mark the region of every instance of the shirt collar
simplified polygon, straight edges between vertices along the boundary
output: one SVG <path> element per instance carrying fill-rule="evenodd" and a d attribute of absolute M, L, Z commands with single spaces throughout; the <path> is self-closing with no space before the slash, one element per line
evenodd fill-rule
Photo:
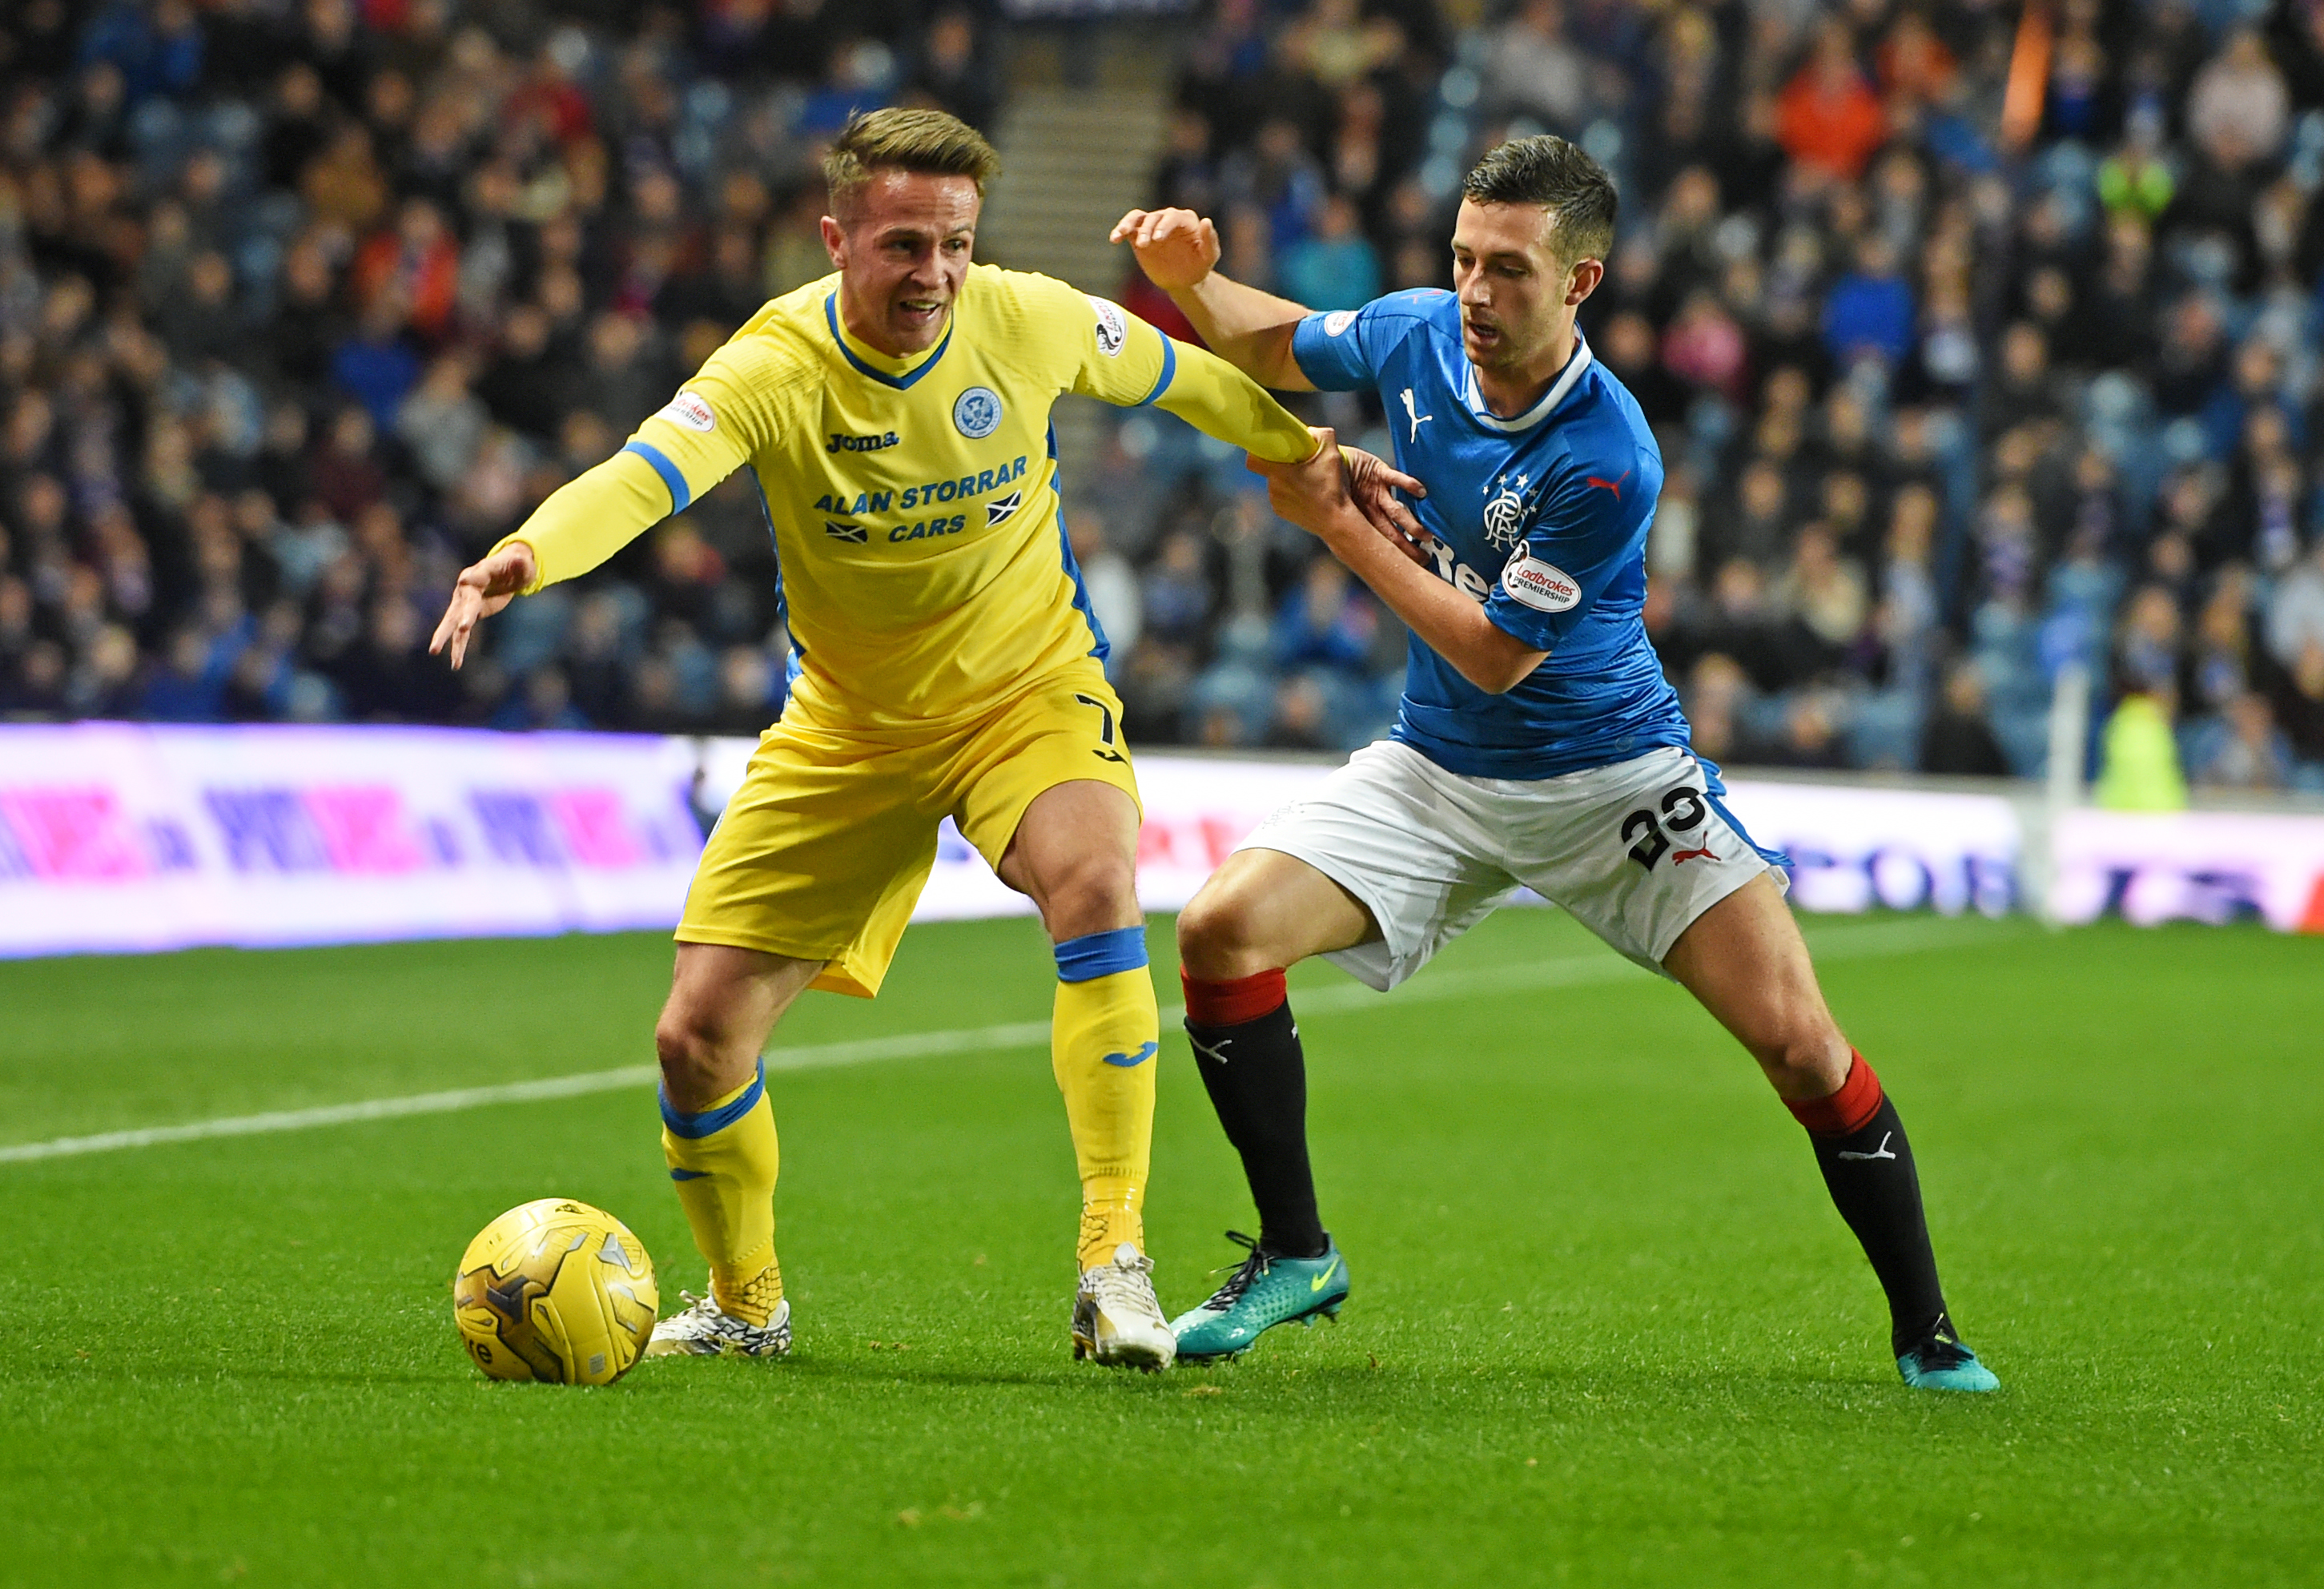
<path fill-rule="evenodd" d="M 861 341 L 846 328 L 843 316 L 838 312 L 836 289 L 825 300 L 828 328 L 844 357 L 861 373 L 890 386 L 908 388 L 940 358 L 948 346 L 957 319 L 959 305 L 954 301 L 943 337 L 929 350 L 899 358 L 888 356 Z"/>
<path fill-rule="evenodd" d="M 1474 417 L 1482 424 L 1499 432 L 1513 433 L 1528 430 L 1545 419 L 1568 395 L 1593 358 L 1579 328 L 1575 328 L 1575 349 L 1557 380 L 1531 409 L 1517 417 L 1506 419 L 1494 414 L 1486 404 L 1477 386 L 1473 364 L 1467 370 L 1465 401 Z"/>

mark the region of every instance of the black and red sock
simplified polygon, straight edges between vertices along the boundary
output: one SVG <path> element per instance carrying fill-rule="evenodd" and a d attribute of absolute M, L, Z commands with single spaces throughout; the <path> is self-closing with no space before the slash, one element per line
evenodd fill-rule
<path fill-rule="evenodd" d="M 1187 1010 L 1185 1026 L 1202 1078 L 1228 1139 L 1240 1154 L 1260 1221 L 1260 1245 L 1270 1253 L 1298 1258 L 1320 1257 L 1330 1245 L 1320 1224 L 1305 1130 L 1306 1097 L 1303 1049 L 1287 999 L 1284 972 L 1278 968 L 1240 979 L 1209 982 L 1181 973 Z"/>
<path fill-rule="evenodd" d="M 1914 1158 L 1901 1119 L 1871 1067 L 1852 1050 L 1850 1069 L 1840 1089 L 1824 1099 L 1784 1102 L 1808 1132 L 1831 1199 L 1866 1252 L 1892 1308 L 1892 1349 L 1900 1355 L 1936 1334 L 1951 1334 L 1931 1243 Z"/>

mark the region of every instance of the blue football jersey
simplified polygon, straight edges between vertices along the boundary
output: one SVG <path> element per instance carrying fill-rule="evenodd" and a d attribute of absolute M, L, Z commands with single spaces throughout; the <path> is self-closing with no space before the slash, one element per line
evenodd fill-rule
<path fill-rule="evenodd" d="M 1412 507 L 1434 539 L 1428 550 L 1438 575 L 1480 603 L 1498 628 L 1549 656 L 1532 675 L 1499 697 L 1478 688 L 1416 634 L 1410 642 L 1406 685 L 1393 735 L 1452 772 L 1471 776 L 1541 779 L 1627 761 L 1658 746 L 1689 747 L 1688 725 L 1644 630 L 1645 548 L 1664 474 L 1658 448 L 1637 402 L 1578 337 L 1572 360 L 1536 406 L 1515 419 L 1498 418 L 1484 404 L 1463 352 L 1457 300 L 1445 291 L 1411 291 L 1377 300 L 1358 310 L 1309 315 L 1295 330 L 1294 355 L 1319 390 L 1377 389 L 1392 434 L 1396 466 L 1424 482 L 1429 494 Z"/>

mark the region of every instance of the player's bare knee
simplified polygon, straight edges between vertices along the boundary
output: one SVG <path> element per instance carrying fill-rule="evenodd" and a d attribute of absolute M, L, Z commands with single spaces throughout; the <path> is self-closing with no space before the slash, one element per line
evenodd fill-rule
<path fill-rule="evenodd" d="M 1846 1080 L 1852 1050 L 1828 1017 L 1821 1019 L 1797 1019 L 1778 1022 L 1750 1044 L 1753 1053 L 1779 1095 L 1788 1098 L 1823 1097 L 1836 1092 Z"/>
<path fill-rule="evenodd" d="M 1105 852 L 1077 858 L 1050 878 L 1039 901 L 1046 924 L 1057 942 L 1136 923 L 1141 917 L 1135 887 L 1134 864 L 1127 858 Z"/>
<path fill-rule="evenodd" d="M 1178 916 L 1176 932 L 1181 963 L 1188 974 L 1205 980 L 1230 980 L 1273 968 L 1257 962 L 1265 958 L 1255 940 L 1251 913 L 1233 889 L 1207 882 Z"/>
<path fill-rule="evenodd" d="M 691 1098 L 714 1090 L 722 1071 L 723 1033 L 696 1009 L 678 1007 L 675 1002 L 662 1012 L 655 1031 L 657 1054 L 666 1089 L 675 1098 Z"/>

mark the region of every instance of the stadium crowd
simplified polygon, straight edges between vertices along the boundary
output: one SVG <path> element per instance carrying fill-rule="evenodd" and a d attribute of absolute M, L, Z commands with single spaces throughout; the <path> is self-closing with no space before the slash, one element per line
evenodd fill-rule
<path fill-rule="evenodd" d="M 1218 216 L 1230 273 L 1323 309 L 1351 307 L 1386 289 L 1450 284 L 1443 242 L 1466 163 L 1501 138 L 1546 129 L 1580 141 L 1616 172 L 1625 217 L 1608 278 L 1582 316 L 1594 352 L 1625 379 L 1655 427 L 1670 474 L 1650 548 L 1650 626 L 1706 753 L 1760 763 L 2033 775 L 2043 768 L 2052 680 L 2070 661 L 2089 670 L 2102 720 L 2120 701 L 2172 727 L 2188 775 L 2202 785 L 2324 790 L 2324 505 L 2318 357 L 2324 297 L 2324 6 L 2314 0 L 2067 0 L 2022 26 L 2018 8 L 1960 0 L 1522 1 L 1454 29 L 1447 7 L 1323 0 L 1282 15 L 1225 0 L 1194 42 L 1154 199 Z M 1143 578 L 1148 628 L 1125 671 L 1134 721 L 1168 716 L 1204 740 L 1351 744 L 1386 720 L 1396 651 L 1372 604 L 1302 547 L 1206 485 L 1165 520 Z M 1385 451 L 1378 405 L 1339 399 L 1323 411 Z M 1204 479 L 1191 456 L 1161 465 L 1174 481 Z"/>
<path fill-rule="evenodd" d="M 1211 0 L 1191 18 L 1154 199 L 1217 217 L 1231 274 L 1325 309 L 1450 279 L 1446 245 L 1460 175 L 1493 142 L 1543 129 L 1574 137 L 1614 170 L 1624 199 L 1620 241 L 1583 328 L 1657 427 L 1669 476 L 1652 543 L 1649 623 L 1708 754 L 1744 762 L 2031 775 L 2044 762 L 2052 681 L 2069 661 L 2171 733 L 2190 779 L 2214 787 L 2324 789 L 2324 0 L 2065 0 L 2028 18 L 1987 0 Z M 587 579 L 517 605 L 490 625 L 484 663 L 452 676 L 423 647 L 452 573 L 561 481 L 602 457 L 764 298 L 823 273 L 817 145 L 859 106 L 936 103 L 990 129 L 1003 90 L 990 15 L 908 1 L 722 0 L 688 8 L 493 0 L 20 0 L 0 34 L 0 716 L 398 721 L 756 732 L 779 706 L 784 638 L 756 494 L 732 481 Z M 1403 646 L 1395 621 L 1268 509 L 1233 455 L 1163 416 L 1110 418 L 1099 467 L 1065 484 L 1074 533 L 1139 742 L 1346 747 L 1391 716 Z M 1377 404 L 1329 396 L 1311 411 L 1385 453 Z M 1131 306 L 1185 336 L 1169 301 L 1131 280 Z"/>

